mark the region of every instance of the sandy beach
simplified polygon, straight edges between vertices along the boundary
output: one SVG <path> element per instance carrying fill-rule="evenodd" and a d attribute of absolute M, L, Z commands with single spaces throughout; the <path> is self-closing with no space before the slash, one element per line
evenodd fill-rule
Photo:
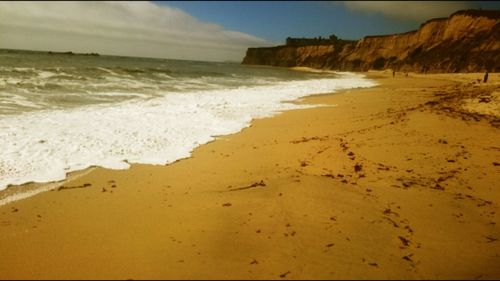
<path fill-rule="evenodd" d="M 500 73 L 490 73 L 489 83 L 477 83 L 483 74 L 411 74 L 407 78 L 399 72 L 395 78 L 388 72 L 367 72 L 380 86 L 309 97 L 300 102 L 323 105 L 315 108 L 288 111 L 271 118 L 253 120 L 252 126 L 237 134 L 222 137 L 196 149 L 191 157 L 166 166 L 134 165 L 128 170 L 94 169 L 85 175 L 68 180 L 52 191 L 0 206 L 0 279 L 303 279 L 500 279 L 500 164 L 499 103 Z"/>

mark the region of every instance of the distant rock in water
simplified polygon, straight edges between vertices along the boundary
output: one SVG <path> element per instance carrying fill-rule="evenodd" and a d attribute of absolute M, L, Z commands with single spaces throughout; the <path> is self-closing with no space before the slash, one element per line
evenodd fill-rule
<path fill-rule="evenodd" d="M 287 44 L 282 46 L 259 48 L 249 48 L 242 63 L 288 67 L 300 66 L 348 71 L 359 71 L 391 69 L 398 71 L 409 71 L 425 73 L 440 72 L 500 72 L 500 11 L 482 10 L 464 10 L 456 12 L 447 18 L 432 19 L 422 24 L 418 30 L 393 35 L 367 36 L 357 41 L 348 41 L 339 39 L 333 35 L 329 39 L 316 38 L 312 39 L 302 38 L 287 38 Z"/>
<path fill-rule="evenodd" d="M 55 52 L 49 51 L 48 54 L 51 55 L 55 55 L 53 54 L 60 55 L 60 54 L 67 55 L 74 55 L 91 56 L 101 56 L 97 53 L 90 53 L 78 54 L 71 51 L 63 52 Z"/>

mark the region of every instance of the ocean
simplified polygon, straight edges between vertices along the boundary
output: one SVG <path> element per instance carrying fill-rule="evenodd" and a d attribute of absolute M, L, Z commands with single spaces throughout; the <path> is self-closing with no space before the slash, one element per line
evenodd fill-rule
<path fill-rule="evenodd" d="M 373 82 L 359 74 L 327 72 L 306 72 L 287 69 L 226 63 L 94 55 L 83 55 L 13 50 L 0 50 L 0 191 L 11 185 L 18 185 L 30 182 L 46 183 L 65 179 L 68 173 L 96 166 L 113 169 L 127 169 L 133 163 L 165 165 L 189 156 L 193 149 L 214 139 L 218 136 L 235 133 L 250 125 L 252 119 L 272 116 L 286 110 L 310 107 L 293 103 L 303 97 L 315 94 L 330 93 L 342 89 L 375 86 Z"/>

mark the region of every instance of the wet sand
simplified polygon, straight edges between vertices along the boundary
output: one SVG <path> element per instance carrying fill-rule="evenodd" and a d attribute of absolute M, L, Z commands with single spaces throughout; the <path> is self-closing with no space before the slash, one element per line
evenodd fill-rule
<path fill-rule="evenodd" d="M 97 279 L 400 279 L 500 279 L 500 189 L 500 149 L 499 118 L 494 111 L 500 82 L 500 74 L 491 74 L 488 83 L 473 83 L 481 74 L 416 75 L 392 77 L 390 72 L 369 72 L 369 76 L 381 84 L 375 88 L 350 90 L 330 95 L 320 95 L 304 99 L 304 103 L 328 105 L 319 108 L 289 111 L 274 117 L 254 121 L 250 127 L 237 134 L 220 138 L 195 150 L 192 157 L 167 166 L 133 165 L 130 170 L 116 171 L 99 168 L 65 182 L 57 189 L 0 207 L 0 279 Z"/>

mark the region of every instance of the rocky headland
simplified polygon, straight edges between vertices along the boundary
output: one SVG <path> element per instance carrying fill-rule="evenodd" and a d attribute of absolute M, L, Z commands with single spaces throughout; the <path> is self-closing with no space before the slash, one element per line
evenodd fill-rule
<path fill-rule="evenodd" d="M 324 40 L 317 42 L 312 39 L 307 44 L 307 39 L 295 41 L 288 38 L 286 45 L 260 48 L 249 48 L 242 63 L 247 64 L 289 67 L 301 66 L 344 71 L 360 71 L 392 69 L 398 71 L 405 71 L 425 73 L 458 72 L 500 72 L 500 11 L 486 10 L 464 10 L 456 12 L 447 18 L 432 19 L 422 24 L 418 30 L 393 35 L 367 36 L 357 41 L 350 41 L 338 39 L 332 35 L 330 40 Z"/>

